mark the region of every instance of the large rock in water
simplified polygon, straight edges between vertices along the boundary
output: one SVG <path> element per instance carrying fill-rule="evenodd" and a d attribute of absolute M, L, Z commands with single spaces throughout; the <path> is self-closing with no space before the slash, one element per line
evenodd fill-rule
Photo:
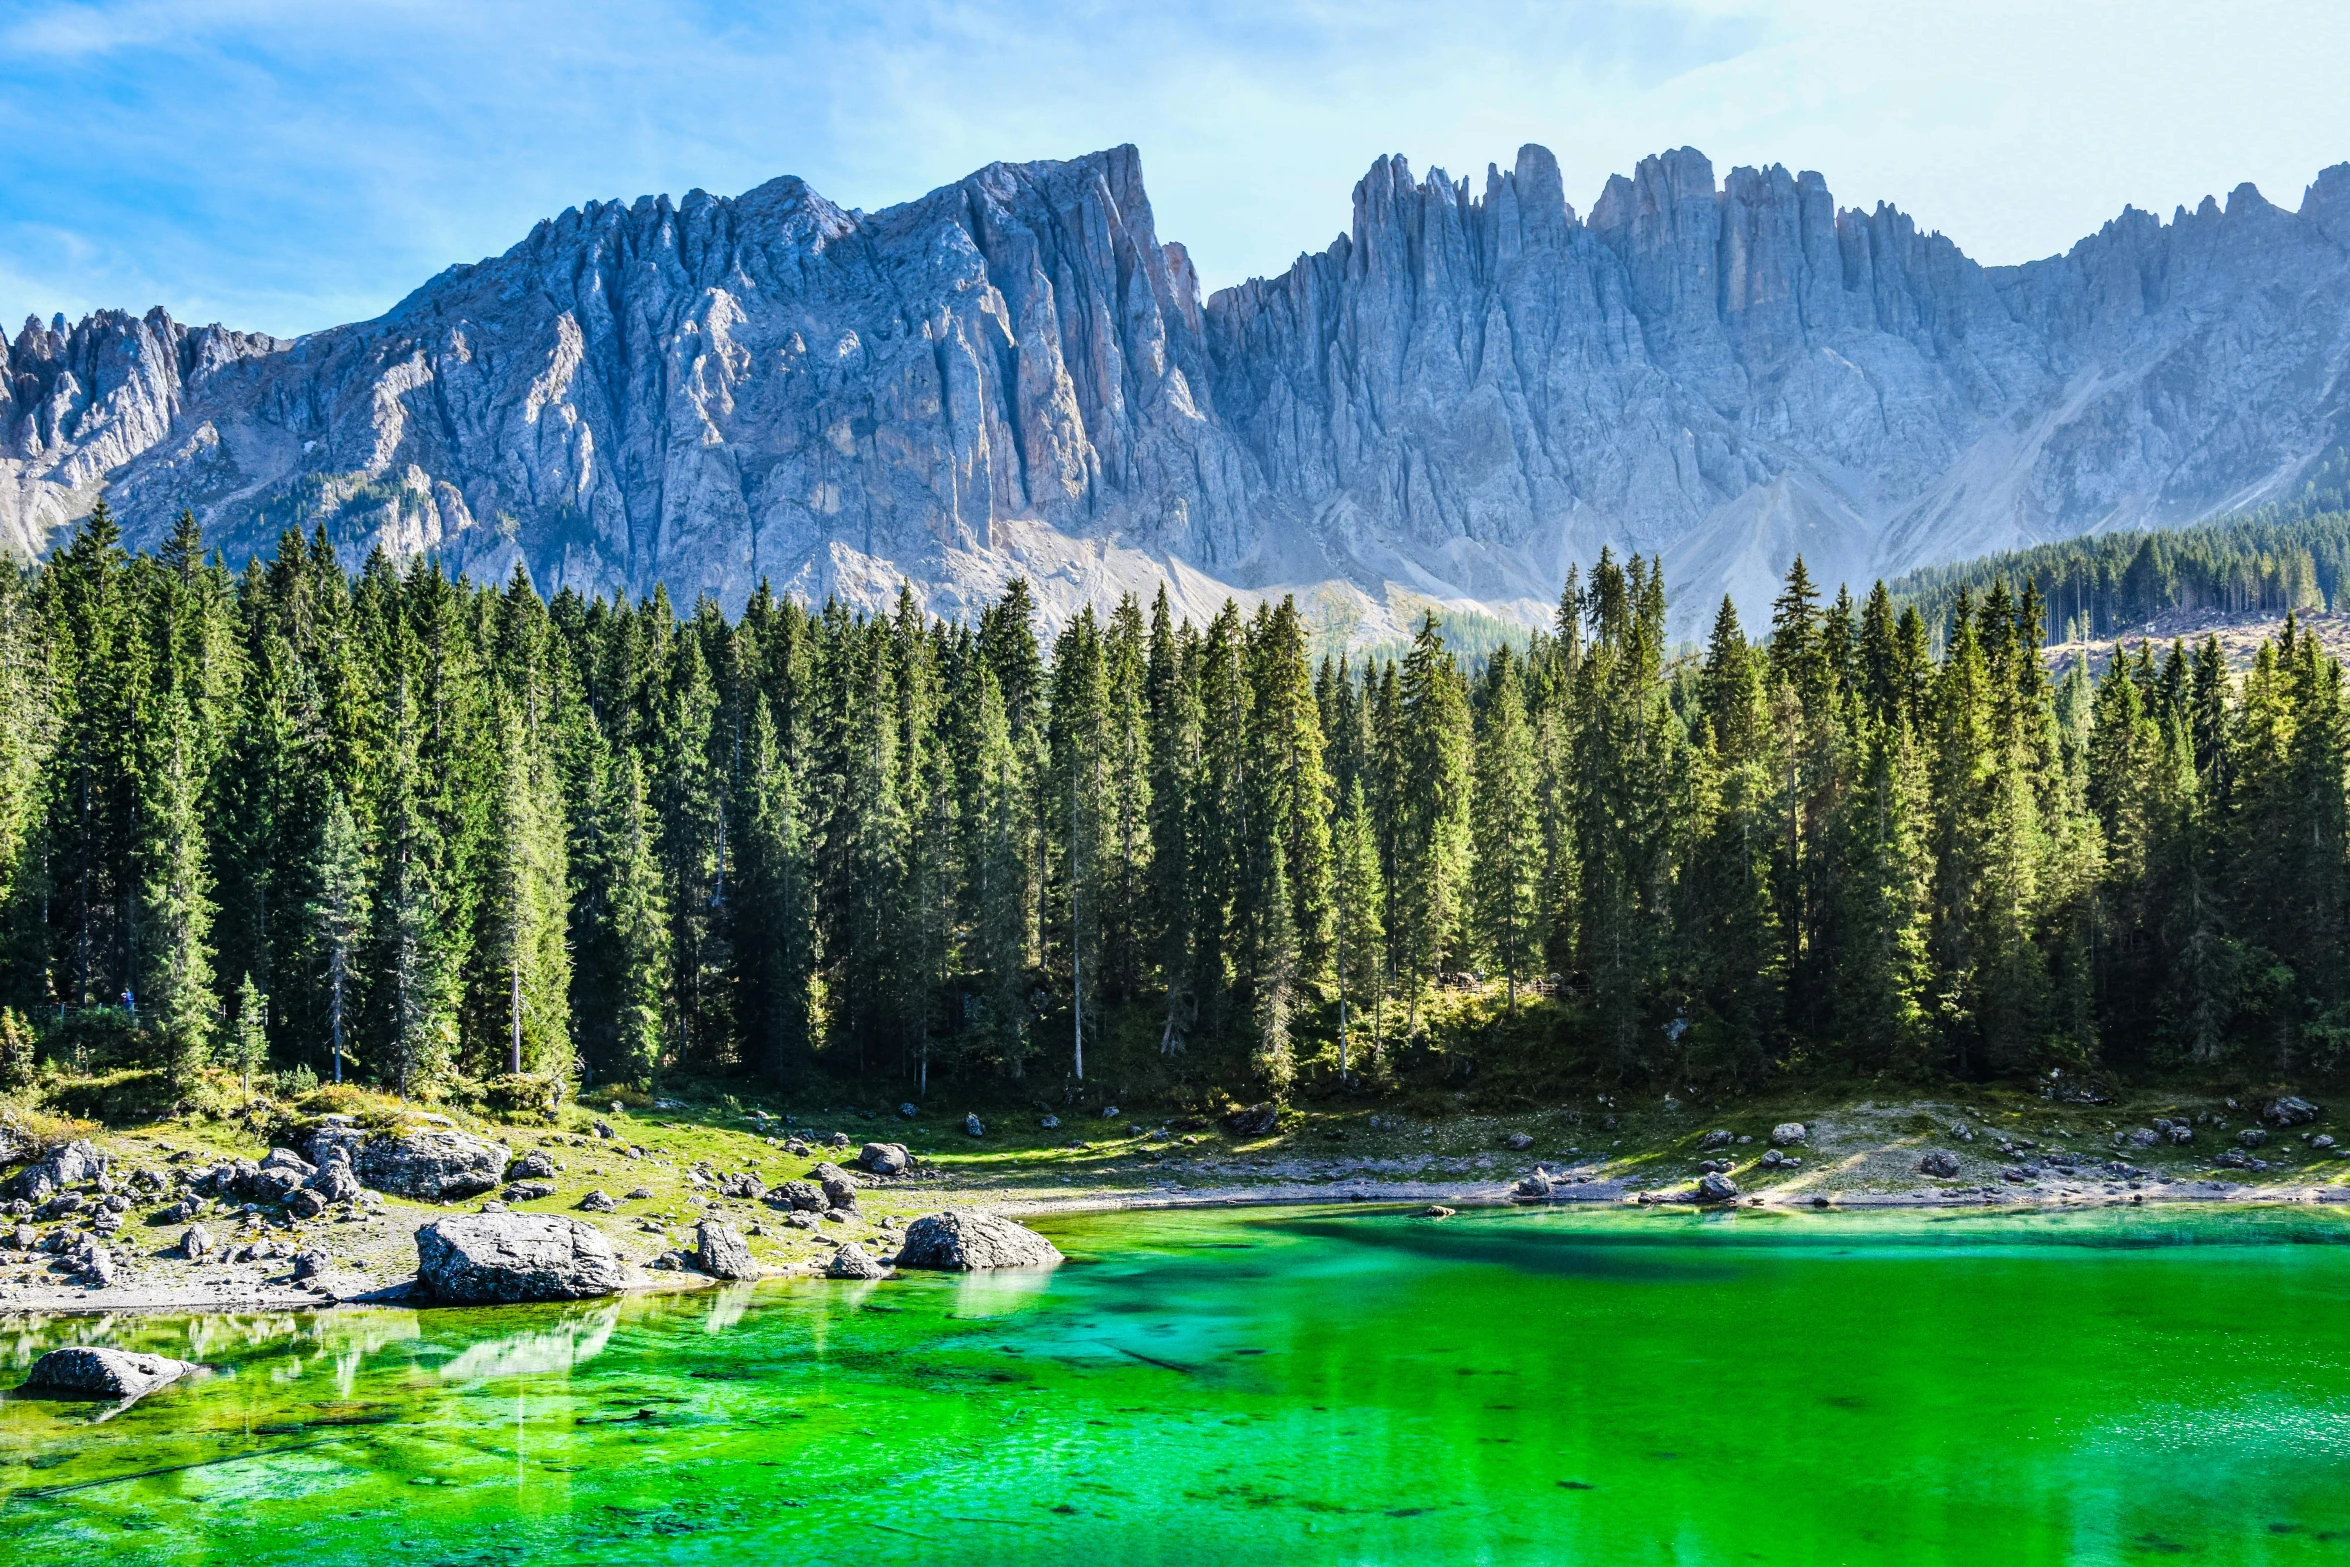
<path fill-rule="evenodd" d="M 488 1304 L 579 1299 L 615 1293 L 624 1286 L 624 1271 L 608 1239 L 594 1226 L 560 1215 L 505 1212 L 462 1215 L 436 1221 L 417 1230 L 418 1285 L 436 1300 L 453 1304 Z"/>
<path fill-rule="evenodd" d="M 195 1368 L 194 1364 L 163 1356 L 87 1346 L 53 1350 L 34 1363 L 21 1390 L 25 1392 L 58 1398 L 111 1399 L 137 1397 L 170 1383 Z"/>
<path fill-rule="evenodd" d="M 393 1195 L 428 1201 L 452 1201 L 489 1191 L 502 1183 L 511 1155 L 507 1146 L 452 1129 L 434 1128 L 412 1129 L 390 1134 L 364 1134 L 349 1126 L 329 1126 L 313 1134 L 308 1145 L 312 1161 L 323 1168 L 331 1166 L 338 1151 L 348 1157 L 354 1176 L 362 1186 Z"/>
<path fill-rule="evenodd" d="M 907 1228 L 897 1259 L 898 1268 L 955 1271 L 1010 1268 L 1050 1268 L 1066 1260 L 1056 1247 L 1043 1236 L 1007 1218 L 981 1210 L 957 1208 L 916 1219 Z"/>

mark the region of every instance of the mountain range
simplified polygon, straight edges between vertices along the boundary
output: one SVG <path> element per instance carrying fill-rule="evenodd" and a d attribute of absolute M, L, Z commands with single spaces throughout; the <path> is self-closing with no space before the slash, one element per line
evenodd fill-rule
<path fill-rule="evenodd" d="M 1356 186 L 1347 230 L 1285 272 L 1204 297 L 1188 252 L 1158 235 L 1135 148 L 988 168 L 880 213 L 843 209 L 789 176 L 742 194 L 588 204 L 541 223 L 505 255 L 445 270 L 377 319 L 288 339 L 110 311 L 22 327 L 0 381 L 0 549 L 37 557 L 103 494 L 134 544 L 153 543 L 186 506 L 233 561 L 271 548 L 284 527 L 322 525 L 351 564 L 376 546 L 495 578 L 524 563 L 541 588 L 742 601 L 756 586 L 879 608 L 907 582 L 934 613 L 965 615 L 1024 575 L 1051 620 L 1166 582 L 1178 610 L 1202 619 L 1225 598 L 1295 591 L 1325 635 L 1384 640 L 1433 603 L 1543 621 L 1569 567 L 1608 547 L 1660 554 L 1684 626 L 1728 592 L 1755 612 L 1798 551 L 1831 583 L 2107 528 L 2174 525 L 2287 495 L 2350 434 L 2350 164 L 2324 170 L 2289 212 L 2246 185 L 2165 221 L 2131 208 L 2057 258 L 1986 268 L 1893 208 L 1839 209 L 1818 173 L 1713 166 L 1691 148 L 1645 159 L 1578 216 L 1548 150 L 1529 145 L 1477 185 L 1384 156 Z"/>

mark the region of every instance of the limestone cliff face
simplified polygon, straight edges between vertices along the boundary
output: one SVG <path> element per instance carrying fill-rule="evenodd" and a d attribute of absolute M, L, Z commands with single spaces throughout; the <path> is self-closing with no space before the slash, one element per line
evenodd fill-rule
<path fill-rule="evenodd" d="M 2244 189 L 2166 225 L 2133 210 L 2059 259 L 1986 270 L 1890 208 L 1838 212 L 1819 175 L 1737 168 L 1719 188 L 1705 158 L 1684 148 L 1610 181 L 1587 222 L 1566 206 L 1551 155 L 1528 146 L 1508 174 L 1489 169 L 1483 191 L 1383 159 L 1358 188 L 1351 231 L 1286 274 L 1221 294 L 1208 305 L 1217 407 L 1257 459 L 1269 498 L 1342 575 L 1497 601 L 1543 593 L 1602 544 L 1663 552 L 1685 616 L 1701 615 L 1724 588 L 1754 607 L 1799 549 L 1821 576 L 1859 578 L 2090 529 L 2179 522 L 2280 494 L 2348 435 L 2343 374 L 2350 342 L 2350 165 L 2325 173 L 2295 216 Z"/>
<path fill-rule="evenodd" d="M 1586 220 L 1567 204 L 1551 154 L 1530 146 L 1481 189 L 1382 158 L 1356 189 L 1352 225 L 1328 250 L 1204 302 L 1183 248 L 1158 239 L 1134 149 L 984 170 L 907 205 L 865 215 L 784 178 L 736 198 L 643 199 L 567 211 L 501 257 L 441 274 L 380 319 L 288 341 L 110 313 L 23 329 L 0 385 L 0 546 L 32 555 L 103 492 L 143 543 L 187 504 L 234 559 L 320 520 L 347 555 L 428 550 L 481 577 L 526 563 L 541 586 L 742 599 L 758 584 L 877 606 L 909 580 L 937 612 L 964 613 L 1024 573 L 1054 616 L 1165 580 L 1197 616 L 1232 592 L 1301 590 L 1332 630 L 1385 633 L 1425 598 L 1543 616 L 1566 567 L 1607 545 L 1662 553 L 1685 619 L 1727 590 L 1755 608 L 1798 549 L 1824 578 L 1855 578 L 2097 527 L 2178 522 L 2284 493 L 2350 433 L 2350 165 L 2326 171 L 2292 214 L 2245 188 L 2165 224 L 2132 210 L 2058 259 L 1986 270 L 1890 208 L 1839 212 L 1819 175 L 1712 167 L 1686 148 L 1611 180 Z"/>

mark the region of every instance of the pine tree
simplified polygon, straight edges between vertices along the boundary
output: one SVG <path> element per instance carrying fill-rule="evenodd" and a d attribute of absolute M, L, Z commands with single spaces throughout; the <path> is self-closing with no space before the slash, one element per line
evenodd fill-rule
<path fill-rule="evenodd" d="M 1026 987 L 1028 952 L 1028 844 L 1032 831 L 1026 770 L 1016 745 L 993 669 L 978 670 L 977 739 L 969 880 L 973 910 L 973 946 L 985 984 L 984 1027 L 996 1058 L 1015 1079 L 1023 1075 L 1027 1046 Z"/>
<path fill-rule="evenodd" d="M 748 1058 L 770 1082 L 787 1089 L 800 1086 L 809 1072 L 816 1034 L 812 987 L 816 964 L 808 843 L 796 781 L 765 705 L 754 711 L 744 791 L 740 887 L 735 904 L 738 1005 Z M 657 887 L 647 878 L 635 907 L 623 912 L 650 935 L 655 928 L 641 900 L 657 897 Z M 647 982 L 640 1004 L 648 1010 L 658 1006 L 658 988 Z M 640 1036 L 633 1048 L 641 1057 L 646 1047 Z M 649 983 L 656 971 L 647 966 L 644 976 Z"/>
<path fill-rule="evenodd" d="M 251 1100 L 253 1075 L 266 1067 L 269 1056 L 267 1032 L 268 997 L 259 991 L 248 971 L 240 982 L 235 1017 L 228 1031 L 223 1065 L 238 1073 L 245 1098 Z"/>
<path fill-rule="evenodd" d="M 1051 686 L 1049 738 L 1051 784 L 1045 795 L 1045 818 L 1054 874 L 1050 893 L 1054 946 L 1066 954 L 1070 984 L 1074 1079 L 1084 1081 L 1084 1042 L 1088 1008 L 1088 971 L 1098 980 L 1101 947 L 1105 821 L 1111 803 L 1108 790 L 1109 694 L 1103 642 L 1090 607 L 1071 621 L 1056 645 Z"/>
<path fill-rule="evenodd" d="M 1203 760 L 1196 637 L 1175 632 L 1163 586 L 1154 601 L 1145 681 L 1148 716 L 1150 851 L 1147 876 L 1149 916 L 1165 1000 L 1160 1030 L 1161 1054 L 1178 1053 L 1197 1014 L 1194 974 L 1196 788 Z"/>
<path fill-rule="evenodd" d="M 1785 881 L 1776 875 L 1783 843 L 1783 764 L 1776 750 L 1775 710 L 1763 687 L 1764 662 L 1748 642 L 1727 597 L 1717 613 L 1699 683 L 1703 741 L 1693 761 L 1689 861 L 1681 880 L 1679 928 L 1683 950 L 1676 964 L 1697 1004 L 1694 1047 L 1702 1047 L 1733 1072 L 1750 1072 L 1778 1043 L 1785 978 L 1790 957 L 1779 904 Z"/>
<path fill-rule="evenodd" d="M 1469 850 L 1469 714 L 1457 667 L 1445 644 L 1437 621 L 1432 614 L 1425 616 L 1402 670 L 1399 721 L 1401 780 L 1397 830 L 1396 909 L 1413 1028 L 1416 1033 L 1420 995 L 1457 948 Z"/>
<path fill-rule="evenodd" d="M 141 860 L 143 871 L 137 951 L 147 1012 L 172 1082 L 183 1088 L 191 1085 L 208 1057 L 219 1006 L 213 977 L 211 935 L 214 910 L 202 815 L 203 788 L 191 716 L 177 692 L 160 699 L 149 718 L 141 806 Z"/>
<path fill-rule="evenodd" d="M 1929 800 L 1926 765 L 1898 703 L 1889 703 L 1887 720 L 1869 725 L 1860 743 L 1865 749 L 1856 786 L 1846 798 L 1837 838 L 1849 860 L 1839 882 L 1843 903 L 1838 922 L 1846 946 L 1838 971 L 1836 1014 L 1846 1050 L 1857 1068 L 1917 1074 L 1929 1066 L 1933 1035 L 1930 935 L 1932 862 L 1927 842 Z"/>
<path fill-rule="evenodd" d="M 624 1082 L 647 1083 L 662 1062 L 665 983 L 671 971 L 670 924 L 658 851 L 658 833 L 643 775 L 633 751 L 625 751 L 619 759 L 609 797 L 609 822 L 605 836 L 608 878 L 602 925 L 614 1027 L 606 1072 Z"/>
<path fill-rule="evenodd" d="M 1359 776 L 1350 786 L 1334 835 L 1335 968 L 1339 989 L 1339 1035 L 1341 1080 L 1351 1081 L 1349 1004 L 1371 1006 L 1375 1039 L 1385 1001 L 1385 893 L 1370 813 Z"/>
<path fill-rule="evenodd" d="M 1516 1013 L 1520 978 L 1527 973 L 1537 951 L 1541 861 L 1532 734 L 1527 724 L 1515 662 L 1506 643 L 1493 656 L 1486 700 L 1477 722 L 1471 806 L 1472 900 L 1480 944 L 1501 967 L 1507 984 L 1509 1011 Z"/>
<path fill-rule="evenodd" d="M 525 713 L 508 710 L 501 723 L 501 779 L 494 823 L 484 848 L 485 887 L 479 902 L 480 929 L 473 941 L 472 1007 L 478 1038 L 499 1040 L 504 1072 L 567 1080 L 573 1066 L 569 1024 L 568 872 L 561 799 L 551 759 L 525 726 Z"/>
<path fill-rule="evenodd" d="M 324 974 L 327 995 L 326 1016 L 332 1080 L 340 1084 L 348 1048 L 346 1029 L 356 983 L 355 964 L 357 949 L 367 927 L 369 914 L 368 873 L 358 827 L 340 791 L 333 794 L 324 816 L 314 857 L 315 890 L 307 908 L 314 947 Z"/>

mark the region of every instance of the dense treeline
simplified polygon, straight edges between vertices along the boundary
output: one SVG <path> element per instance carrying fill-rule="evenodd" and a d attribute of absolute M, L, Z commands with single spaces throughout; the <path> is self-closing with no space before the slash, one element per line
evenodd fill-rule
<path fill-rule="evenodd" d="M 2053 642 L 2110 638 L 2143 626 L 2168 610 L 2281 614 L 2333 610 L 2350 590 L 2350 512 L 2336 511 L 2282 519 L 2267 512 L 2180 530 L 2092 535 L 1958 565 L 1921 569 L 1890 584 L 1898 602 L 1914 603 L 1931 624 L 1945 624 L 1961 592 L 1980 598 L 1994 582 L 2032 583 L 2044 607 L 2044 633 Z"/>
<path fill-rule="evenodd" d="M 49 1061 L 145 1068 L 184 1088 L 219 1066 L 351 1076 L 411 1095 L 644 1081 L 663 1071 L 754 1075 L 789 1086 L 818 1071 L 901 1084 L 1082 1078 L 1088 1049 L 1152 1050 L 1191 1083 L 1254 1089 L 1392 1071 L 1426 1047 L 1435 998 L 1482 974 L 1470 1012 L 1568 1074 L 1733 1081 L 1780 1069 L 2015 1075 L 2091 1065 L 2280 1073 L 2331 1066 L 2350 1023 L 2345 707 L 2340 669 L 2293 627 L 2238 681 L 2211 644 L 2119 658 L 2100 684 L 2046 674 L 2038 587 L 1959 593 L 1940 627 L 1876 591 L 1824 605 L 1798 561 L 1758 641 L 1724 602 L 1703 654 L 1668 664 L 1664 582 L 1640 557 L 1568 581 L 1553 631 L 1464 669 L 1430 619 L 1401 659 L 1309 662 L 1307 629 L 1290 603 L 1177 625 L 1160 602 L 1080 615 L 1043 647 L 1022 584 L 970 626 L 753 597 L 742 616 L 537 595 L 521 574 L 499 591 L 375 555 L 353 578 L 319 535 L 230 574 L 186 521 L 154 556 L 127 557 L 102 509 L 44 566 L 0 576 L 0 1072 Z"/>

